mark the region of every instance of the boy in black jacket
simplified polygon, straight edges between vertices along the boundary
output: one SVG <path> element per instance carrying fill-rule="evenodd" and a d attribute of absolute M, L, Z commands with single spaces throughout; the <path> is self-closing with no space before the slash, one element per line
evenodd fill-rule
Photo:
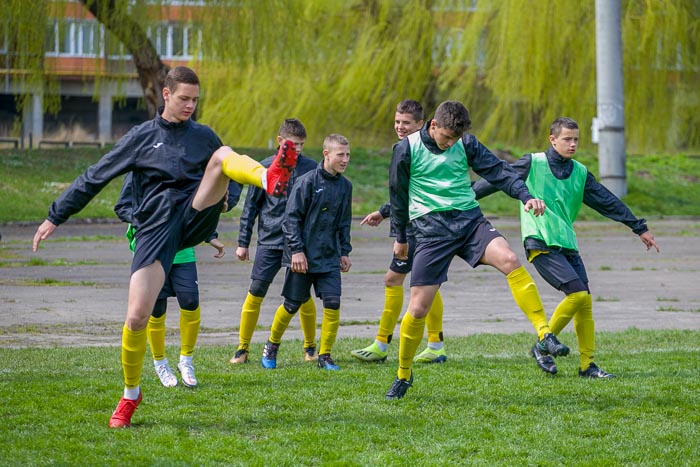
<path fill-rule="evenodd" d="M 239 343 L 234 355 L 229 361 L 233 364 L 247 363 L 249 359 L 249 348 L 261 309 L 262 304 L 270 285 L 281 268 L 284 250 L 284 237 L 282 229 L 287 198 L 271 196 L 258 187 L 249 187 L 240 222 L 237 256 L 240 261 L 249 261 L 249 248 L 256 219 L 258 226 L 257 245 L 249 290 L 242 307 L 239 328 Z M 296 180 L 302 175 L 316 169 L 318 163 L 302 154 L 307 135 L 304 125 L 297 118 L 289 118 L 284 121 L 279 130 L 277 138 L 278 145 L 282 145 L 285 140 L 292 141 L 297 152 L 297 165 L 288 182 L 290 190 Z M 300 306 L 299 318 L 304 337 L 304 361 L 311 362 L 316 361 L 318 356 L 315 345 L 316 329 L 316 309 L 313 297 Z M 260 162 L 265 167 L 269 166 L 274 158 L 274 154 Z"/>
<path fill-rule="evenodd" d="M 162 91 L 164 106 L 153 119 L 131 129 L 109 152 L 77 178 L 51 205 L 47 218 L 37 229 L 33 241 L 33 251 L 37 251 L 41 242 L 50 237 L 58 226 L 82 209 L 112 180 L 131 171 L 133 178 L 134 198 L 133 224 L 136 229 L 136 247 L 132 261 L 126 318 L 122 333 L 121 359 L 124 378 L 124 393 L 109 421 L 110 428 L 129 427 L 135 410 L 142 400 L 140 383 L 147 342 L 147 324 L 158 296 L 170 271 L 176 251 L 204 242 L 216 229 L 230 179 L 264 188 L 276 195 L 286 195 L 287 180 L 296 163 L 296 154 L 292 143 L 284 144 L 274 164 L 266 170 L 258 162 L 223 145 L 214 131 L 191 120 L 199 99 L 199 78 L 193 70 L 179 65 L 168 72 Z"/>
<path fill-rule="evenodd" d="M 313 284 L 317 296 L 323 300 L 323 315 L 318 362 L 319 369 L 340 370 L 331 358 L 331 350 L 336 339 L 340 318 L 341 274 L 350 270 L 351 262 L 348 256 L 352 249 L 350 242 L 352 185 L 343 175 L 350 158 L 349 141 L 341 135 L 331 134 L 325 138 L 323 145 L 323 158 L 317 169 L 302 176 L 295 182 L 287 202 L 283 227 L 285 239 L 285 263 L 288 267 L 283 288 L 284 303 L 277 310 L 271 329 L 270 337 L 264 347 L 261 363 L 264 368 L 276 369 L 276 358 L 283 334 L 293 316 L 310 297 L 310 289 Z"/>

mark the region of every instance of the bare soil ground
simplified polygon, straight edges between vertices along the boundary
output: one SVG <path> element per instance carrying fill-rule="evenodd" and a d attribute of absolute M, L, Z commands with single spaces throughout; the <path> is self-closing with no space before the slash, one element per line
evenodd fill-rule
<path fill-rule="evenodd" d="M 116 223 L 69 223 L 58 228 L 53 237 L 44 243 L 38 253 L 31 253 L 31 242 L 37 225 L 0 225 L 0 347 L 119 345 L 126 306 L 130 253 L 123 237 L 124 225 Z M 700 219 L 663 219 L 650 221 L 650 227 L 661 248 L 661 253 L 647 252 L 641 241 L 624 226 L 608 221 L 578 223 L 580 249 L 588 270 L 594 302 L 594 314 L 598 331 L 616 331 L 634 327 L 640 329 L 700 329 Z M 479 333 L 503 333 L 534 332 L 530 324 L 516 306 L 502 275 L 490 267 L 471 268 L 457 258 L 452 264 L 448 282 L 441 287 L 445 305 L 444 326 L 446 338 Z M 214 249 L 207 245 L 198 246 L 202 318 L 201 344 L 236 345 L 241 306 L 247 292 L 252 263 L 240 263 L 235 257 L 238 220 L 222 219 L 219 230 L 227 247 L 227 256 L 219 260 L 213 258 Z M 353 226 L 352 239 L 353 247 L 351 272 L 344 274 L 340 337 L 374 337 L 384 298 L 383 276 L 389 263 L 392 245 L 386 222 L 377 228 L 360 226 L 357 218 Z M 280 292 L 284 274 L 280 272 L 264 303 L 254 341 L 265 341 L 275 310 L 281 301 Z M 492 219 L 493 224 L 507 237 L 511 246 L 524 263 L 517 219 Z M 537 282 L 548 316 L 563 296 L 540 279 L 533 267 L 526 265 Z M 178 334 L 178 304 L 172 298 L 167 319 L 168 333 Z M 297 338 L 301 335 L 295 318 L 285 338 Z"/>

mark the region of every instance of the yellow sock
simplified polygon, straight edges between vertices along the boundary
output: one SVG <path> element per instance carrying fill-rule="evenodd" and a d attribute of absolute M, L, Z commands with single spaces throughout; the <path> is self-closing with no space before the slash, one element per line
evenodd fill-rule
<path fill-rule="evenodd" d="M 442 342 L 443 340 L 442 324 L 443 320 L 443 302 L 439 291 L 437 291 L 428 314 L 426 317 L 426 328 L 428 336 L 428 342 Z"/>
<path fill-rule="evenodd" d="M 404 315 L 401 324 L 400 330 L 399 353 L 399 359 L 398 378 L 409 380 L 411 375 L 412 363 L 419 345 L 422 340 L 423 336 L 426 318 L 415 319 L 408 310 Z"/>
<path fill-rule="evenodd" d="M 147 336 L 151 351 L 154 360 L 161 360 L 165 358 L 165 344 L 166 328 L 165 324 L 166 318 L 166 314 L 161 315 L 163 316 L 157 318 L 150 315 L 147 327 Z"/>
<path fill-rule="evenodd" d="M 335 309 L 323 308 L 323 316 L 321 329 L 320 346 L 319 354 L 330 354 L 338 332 L 340 319 L 340 309 Z"/>
<path fill-rule="evenodd" d="M 280 305 L 276 311 L 271 327 L 271 331 L 269 339 L 271 343 L 280 344 L 284 333 L 286 330 L 294 314 L 289 313 L 284 307 L 284 305 Z"/>
<path fill-rule="evenodd" d="M 257 324 L 262 304 L 264 297 L 258 297 L 248 293 L 242 307 L 239 331 L 239 342 L 238 349 L 248 350 L 250 345 L 255 328 Z"/>
<path fill-rule="evenodd" d="M 551 332 L 557 335 L 564 329 L 575 315 L 585 304 L 587 297 L 590 297 L 588 291 L 580 291 L 565 296 L 563 300 L 557 306 L 549 321 Z"/>
<path fill-rule="evenodd" d="M 506 276 L 506 277 L 513 296 L 516 303 L 531 322 L 536 330 L 540 341 L 545 334 L 551 332 L 536 285 L 531 276 L 522 265 Z"/>
<path fill-rule="evenodd" d="M 180 315 L 181 355 L 186 356 L 192 356 L 200 328 L 201 322 L 201 313 L 199 305 L 195 310 L 188 310 L 180 309 Z"/>
<path fill-rule="evenodd" d="M 583 370 L 587 369 L 594 360 L 595 340 L 595 329 L 592 311 L 592 300 L 591 295 L 587 293 L 583 305 L 574 316 L 574 326 L 577 337 L 580 356 L 580 368 Z"/>
<path fill-rule="evenodd" d="M 223 173 L 231 179 L 239 183 L 256 186 L 263 189 L 262 175 L 265 169 L 261 164 L 248 156 L 239 154 L 234 152 L 225 158 L 222 164 Z"/>
<path fill-rule="evenodd" d="M 391 335 L 392 336 L 400 315 L 403 306 L 404 290 L 402 285 L 397 286 L 385 286 L 385 299 L 384 308 L 380 320 L 376 340 L 385 343 L 389 343 Z"/>
<path fill-rule="evenodd" d="M 313 297 L 312 297 L 303 304 L 301 306 L 299 310 L 299 318 L 304 340 L 304 348 L 311 347 L 315 347 L 316 327 L 316 309 Z"/>
<path fill-rule="evenodd" d="M 143 362 L 147 345 L 147 328 L 137 331 L 130 330 L 125 323 L 122 333 L 122 341 L 121 356 L 125 385 L 126 388 L 135 388 L 139 386 L 143 367 Z"/>

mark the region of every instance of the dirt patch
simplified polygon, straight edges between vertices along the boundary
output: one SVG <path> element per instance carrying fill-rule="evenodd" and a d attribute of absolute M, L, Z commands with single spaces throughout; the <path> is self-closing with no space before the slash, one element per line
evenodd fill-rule
<path fill-rule="evenodd" d="M 0 347 L 109 345 L 118 346 L 126 308 L 130 253 L 123 238 L 124 226 L 117 223 L 69 223 L 60 227 L 36 254 L 31 252 L 31 242 L 37 225 L 1 225 L 0 262 Z M 638 238 L 625 227 L 610 221 L 578 223 L 580 249 L 588 270 L 594 302 L 594 313 L 597 331 L 616 331 L 633 327 L 641 329 L 700 329 L 700 295 L 697 288 L 700 266 L 700 219 L 651 220 L 650 226 L 661 248 L 661 253 L 647 252 Z M 516 306 L 501 274 L 488 266 L 472 269 L 457 258 L 452 264 L 448 282 L 441 287 L 445 304 L 444 325 L 446 338 L 477 333 L 533 332 L 530 324 Z M 235 255 L 238 221 L 225 218 L 219 228 L 228 253 L 221 261 L 212 257 L 214 250 L 206 244 L 198 247 L 202 318 L 201 344 L 232 345 L 236 343 L 241 306 L 247 292 L 252 264 L 237 262 Z M 376 229 L 360 225 L 355 219 L 352 233 L 352 271 L 344 275 L 340 336 L 374 337 L 384 298 L 383 276 L 390 261 L 392 244 L 386 222 Z M 263 305 L 254 342 L 264 341 L 270 333 L 267 329 L 279 304 L 283 274 L 279 274 Z M 492 219 L 493 224 L 506 236 L 515 252 L 524 261 L 516 219 Z M 563 296 L 540 279 L 533 267 L 528 269 L 536 279 L 548 316 Z M 178 328 L 177 302 L 170 301 L 166 324 L 170 335 L 176 335 Z M 302 335 L 295 318 L 285 338 L 298 338 Z"/>

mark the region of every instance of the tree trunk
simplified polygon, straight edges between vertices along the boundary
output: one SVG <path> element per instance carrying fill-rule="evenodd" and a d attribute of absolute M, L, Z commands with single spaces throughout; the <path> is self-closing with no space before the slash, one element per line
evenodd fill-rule
<path fill-rule="evenodd" d="M 80 0 L 85 6 L 97 19 L 101 23 L 121 41 L 132 56 L 134 61 L 147 105 L 148 112 L 151 117 L 155 116 L 158 108 L 162 103 L 162 90 L 169 67 L 162 62 L 156 50 L 143 29 L 126 11 L 126 2 L 120 2 L 116 0 Z"/>

